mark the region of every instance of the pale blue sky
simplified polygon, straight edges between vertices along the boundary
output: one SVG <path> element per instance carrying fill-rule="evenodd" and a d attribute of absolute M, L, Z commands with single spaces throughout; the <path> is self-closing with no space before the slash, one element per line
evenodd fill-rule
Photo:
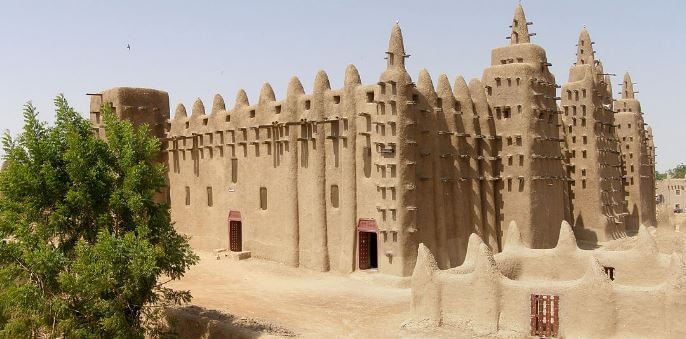
<path fill-rule="evenodd" d="M 9 129 L 15 134 L 21 126 L 21 109 L 26 100 L 32 100 L 47 121 L 53 118 L 52 98 L 62 92 L 81 113 L 88 112 L 88 99 L 84 94 L 116 86 L 137 86 L 161 89 L 170 92 L 172 109 L 181 101 L 189 107 L 198 96 L 209 106 L 214 93 L 221 93 L 230 107 L 238 88 L 245 88 L 251 100 L 256 101 L 262 82 L 270 81 L 278 97 L 283 97 L 288 80 L 293 75 L 299 76 L 308 91 L 318 69 L 326 70 L 335 88 L 341 86 L 345 65 L 352 63 L 357 66 L 365 83 L 374 83 L 384 66 L 384 53 L 392 23 L 399 19 L 404 34 L 406 50 L 413 56 L 408 60 L 408 70 L 415 78 L 421 68 L 427 68 L 434 78 L 444 72 L 452 79 L 461 73 L 466 78 L 479 77 L 489 62 L 491 48 L 505 44 L 516 1 L 241 1 L 101 1 L 50 1 L 10 0 L 0 3 L 0 41 L 3 47 L 0 56 L 0 130 Z M 686 34 L 686 2 L 676 0 L 654 1 L 618 1 L 578 0 L 571 1 L 527 0 L 523 3 L 528 20 L 533 22 L 533 41 L 546 49 L 558 83 L 566 82 L 568 69 L 575 58 L 575 46 L 581 26 L 587 26 L 606 71 L 618 74 L 612 80 L 616 86 L 625 70 L 630 72 L 638 90 L 647 122 L 653 126 L 658 152 L 658 170 L 670 168 L 686 159 L 681 132 L 686 128 L 686 111 L 680 101 L 686 78 L 684 38 Z"/>

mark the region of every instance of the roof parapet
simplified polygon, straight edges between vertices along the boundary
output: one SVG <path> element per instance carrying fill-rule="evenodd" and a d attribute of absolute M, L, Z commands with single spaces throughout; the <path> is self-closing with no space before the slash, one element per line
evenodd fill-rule
<path fill-rule="evenodd" d="M 225 103 L 223 98 L 220 94 L 216 94 L 214 97 L 213 102 L 211 114 L 214 114 L 223 110 L 226 110 Z"/>
<path fill-rule="evenodd" d="M 197 98 L 194 103 L 192 107 L 191 117 L 193 117 L 205 115 L 205 108 L 203 103 L 201 99 Z"/>

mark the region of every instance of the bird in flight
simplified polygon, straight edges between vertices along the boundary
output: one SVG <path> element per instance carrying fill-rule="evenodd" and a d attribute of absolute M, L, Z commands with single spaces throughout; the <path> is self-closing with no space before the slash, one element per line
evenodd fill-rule
<path fill-rule="evenodd" d="M 130 51 L 131 49 L 130 43 L 129 45 L 128 43 L 126 48 Z"/>

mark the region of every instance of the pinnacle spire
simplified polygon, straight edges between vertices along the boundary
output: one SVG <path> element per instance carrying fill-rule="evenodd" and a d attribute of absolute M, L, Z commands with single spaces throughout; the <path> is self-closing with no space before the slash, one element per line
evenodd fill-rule
<path fill-rule="evenodd" d="M 622 99 L 634 99 L 634 92 L 633 83 L 631 78 L 628 72 L 624 75 L 622 90 Z"/>
<path fill-rule="evenodd" d="M 581 31 L 579 37 L 577 48 L 577 58 L 576 65 L 585 64 L 593 64 L 595 60 L 594 57 L 594 53 L 591 40 L 590 35 L 585 26 Z"/>
<path fill-rule="evenodd" d="M 530 43 L 530 37 L 528 29 L 529 24 L 526 19 L 522 5 L 519 3 L 516 7 L 512 24 L 512 32 L 510 38 L 510 44 Z"/>
<path fill-rule="evenodd" d="M 405 60 L 406 55 L 405 54 L 404 44 L 401 29 L 397 22 L 393 25 L 389 41 L 389 45 L 387 53 L 387 68 L 395 67 L 399 67 L 404 68 Z"/>

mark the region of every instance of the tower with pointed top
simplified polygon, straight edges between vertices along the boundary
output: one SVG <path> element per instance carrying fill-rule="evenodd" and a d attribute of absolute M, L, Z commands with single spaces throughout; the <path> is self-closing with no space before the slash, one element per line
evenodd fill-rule
<path fill-rule="evenodd" d="M 625 73 L 621 87 L 621 98 L 614 101 L 613 107 L 617 128 L 617 133 L 620 140 L 624 185 L 627 193 L 626 200 L 628 211 L 626 222 L 627 231 L 633 233 L 637 231 L 639 225 L 656 226 L 655 203 L 654 167 L 652 156 L 651 140 L 647 135 L 640 102 L 635 98 L 634 84 L 629 73 Z"/>
<path fill-rule="evenodd" d="M 513 220 L 521 227 L 523 241 L 530 246 L 538 248 L 554 247 L 559 230 L 559 221 L 565 218 L 564 188 L 566 177 L 562 165 L 556 99 L 556 85 L 554 76 L 550 72 L 545 50 L 539 46 L 531 43 L 528 27 L 531 23 L 526 20 L 522 6 L 518 3 L 511 26 L 510 45 L 494 49 L 491 55 L 491 66 L 485 70 L 482 77 L 499 140 L 499 159 L 484 160 L 484 166 L 493 167 L 493 176 L 484 179 L 498 182 L 494 209 L 497 217 L 490 227 L 499 230 L 498 238 L 501 244 L 506 225 Z"/>
<path fill-rule="evenodd" d="M 596 59 L 592 41 L 586 28 L 583 28 L 578 39 L 576 61 L 570 69 L 568 82 L 563 85 L 561 93 L 562 126 L 561 131 L 565 138 L 566 149 L 565 162 L 570 182 L 571 211 L 575 233 L 578 239 L 592 242 L 612 240 L 625 235 L 624 220 L 626 209 L 622 179 L 618 140 L 614 124 L 614 116 L 611 109 L 612 95 L 608 77 L 604 74 L 601 62 Z"/>
<path fill-rule="evenodd" d="M 400 26 L 396 23 L 392 28 L 386 53 L 386 68 L 381 75 L 374 94 L 376 107 L 370 118 L 375 130 L 371 135 L 371 160 L 373 164 L 372 178 L 377 189 L 375 194 L 377 207 L 376 220 L 385 235 L 379 247 L 394 256 L 393 262 L 382 260 L 378 266 L 399 275 L 409 275 L 413 269 L 417 246 L 426 230 L 422 230 L 417 224 L 422 217 L 433 217 L 429 212 L 418 207 L 417 195 L 429 190 L 430 183 L 422 184 L 415 182 L 419 170 L 417 161 L 418 147 L 415 132 L 417 128 L 416 90 L 413 82 L 405 67 L 406 52 Z"/>
<path fill-rule="evenodd" d="M 277 99 L 272 86 L 265 82 L 253 104 L 245 91 L 239 90 L 232 106 L 215 94 L 210 110 L 199 98 L 188 111 L 180 104 L 170 120 L 167 93 L 141 89 L 113 89 L 93 97 L 92 121 L 97 133 L 101 133 L 100 103 L 111 101 L 119 117 L 149 125 L 165 145 L 161 157 L 168 159 L 171 215 L 178 231 L 192 236 L 190 245 L 203 251 L 221 248 L 308 269 L 349 273 L 355 270 L 377 269 L 382 273 L 408 277 L 413 272 L 420 242 L 434 254 L 438 268 L 447 269 L 464 263 L 470 233 L 476 233 L 496 252 L 501 250 L 510 221 L 518 223 L 523 243 L 534 248 L 551 248 L 558 239 L 560 221 L 575 219 L 580 239 L 586 235 L 604 240 L 620 235 L 623 192 L 619 177 L 625 175 L 629 202 L 635 209 L 636 222 L 650 224 L 650 188 L 655 155 L 651 131 L 643 131 L 643 122 L 630 80 L 625 80 L 623 98 L 614 103 L 615 115 L 608 108 L 612 104 L 610 80 L 595 57 L 587 30 L 581 31 L 576 63 L 563 90 L 561 109 L 557 107 L 556 86 L 544 48 L 532 43 L 523 7 L 516 7 L 507 46 L 492 50 L 490 66 L 484 71 L 482 80 L 457 77 L 452 88 L 446 74 L 438 77 L 435 86 L 428 70 L 421 70 L 414 83 L 406 68 L 407 55 L 400 25 L 392 25 L 383 74 L 372 84 L 363 84 L 355 66 L 346 67 L 343 88 L 333 88 L 325 71 L 316 73 L 312 93 L 306 93 L 298 77 L 290 78 L 285 99 Z M 622 134 L 621 157 L 613 127 L 613 118 Z"/>

